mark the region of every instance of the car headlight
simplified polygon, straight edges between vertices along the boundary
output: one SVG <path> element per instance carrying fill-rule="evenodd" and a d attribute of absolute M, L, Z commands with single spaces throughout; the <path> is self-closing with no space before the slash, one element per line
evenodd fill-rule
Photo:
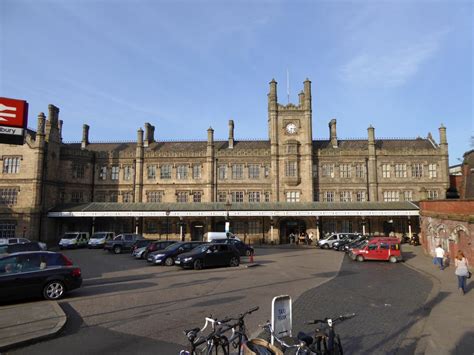
<path fill-rule="evenodd" d="M 165 254 L 156 254 L 154 257 L 155 259 L 159 259 L 165 256 Z"/>
<path fill-rule="evenodd" d="M 182 260 L 185 262 L 190 261 L 194 258 L 190 257 L 185 258 Z"/>

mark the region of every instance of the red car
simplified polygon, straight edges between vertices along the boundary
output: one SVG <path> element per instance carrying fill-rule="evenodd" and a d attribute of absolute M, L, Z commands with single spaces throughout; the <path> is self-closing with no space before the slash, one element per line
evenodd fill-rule
<path fill-rule="evenodd" d="M 360 261 L 369 260 L 382 260 L 389 261 L 395 263 L 403 260 L 401 254 L 400 241 L 398 238 L 386 237 L 376 237 L 367 241 L 363 244 L 356 248 L 352 249 L 350 253 L 350 257 L 354 260 Z"/>

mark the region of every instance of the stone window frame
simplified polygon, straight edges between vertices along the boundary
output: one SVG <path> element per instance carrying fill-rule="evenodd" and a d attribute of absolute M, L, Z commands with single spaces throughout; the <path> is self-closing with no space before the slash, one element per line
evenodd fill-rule
<path fill-rule="evenodd" d="M 85 177 L 85 166 L 83 163 L 73 162 L 72 165 L 72 172 L 71 170 L 72 179 L 81 179 Z"/>
<path fill-rule="evenodd" d="M 221 180 L 226 180 L 228 178 L 227 171 L 227 165 L 225 164 L 219 164 L 218 167 L 218 179 Z"/>
<path fill-rule="evenodd" d="M 103 180 L 103 181 L 107 179 L 107 173 L 108 167 L 106 165 L 102 165 L 99 169 L 99 175 L 98 173 L 99 180 Z"/>
<path fill-rule="evenodd" d="M 439 190 L 435 189 L 436 190 L 429 189 L 431 190 L 427 190 L 427 199 L 430 200 L 435 200 L 439 199 Z"/>
<path fill-rule="evenodd" d="M 266 178 L 270 177 L 270 172 L 271 168 L 270 164 L 265 164 L 264 167 L 264 177 Z"/>
<path fill-rule="evenodd" d="M 116 203 L 118 202 L 118 193 L 115 191 L 109 191 L 108 196 L 109 202 Z"/>
<path fill-rule="evenodd" d="M 428 170 L 429 178 L 434 179 L 432 178 L 437 178 L 437 168 L 438 164 L 434 163 L 432 163 L 428 165 Z"/>
<path fill-rule="evenodd" d="M 351 191 L 346 190 L 344 191 L 340 191 L 339 195 L 340 201 L 341 202 L 352 202 L 352 195 Z"/>
<path fill-rule="evenodd" d="M 125 165 L 123 169 L 123 177 L 124 181 L 130 181 L 132 177 L 133 172 L 133 168 L 132 165 Z"/>
<path fill-rule="evenodd" d="M 18 196 L 20 192 L 20 188 L 18 187 L 0 187 L 0 206 L 12 206 L 17 205 L 18 201 Z"/>
<path fill-rule="evenodd" d="M 188 201 L 189 192 L 187 191 L 176 191 L 176 202 L 179 203 L 187 203 Z"/>
<path fill-rule="evenodd" d="M 391 164 L 385 163 L 383 163 L 381 167 L 382 169 L 382 177 L 385 178 L 390 178 L 391 176 Z"/>
<path fill-rule="evenodd" d="M 84 202 L 84 195 L 83 191 L 73 191 L 72 190 L 70 199 L 71 203 L 80 203 Z"/>
<path fill-rule="evenodd" d="M 249 191 L 248 193 L 248 197 L 249 203 L 259 203 L 261 200 L 261 192 L 259 191 Z"/>
<path fill-rule="evenodd" d="M 131 191 L 124 191 L 121 193 L 122 197 L 122 203 L 132 203 L 133 201 L 133 192 Z"/>
<path fill-rule="evenodd" d="M 194 180 L 198 180 L 202 178 L 202 169 L 201 164 L 193 164 L 192 167 L 192 177 Z"/>
<path fill-rule="evenodd" d="M 157 166 L 152 164 L 151 165 L 147 165 L 147 176 L 148 180 L 156 180 L 156 170 Z"/>
<path fill-rule="evenodd" d="M 421 163 L 413 163 L 411 169 L 412 174 L 411 175 L 412 178 L 422 178 L 423 176 L 423 164 Z"/>
<path fill-rule="evenodd" d="M 219 191 L 217 195 L 217 202 L 222 203 L 228 202 L 227 201 L 227 192 L 221 191 Z"/>
<path fill-rule="evenodd" d="M 194 191 L 191 193 L 193 197 L 192 198 L 192 202 L 195 203 L 200 203 L 202 202 L 203 192 L 201 191 Z"/>
<path fill-rule="evenodd" d="M 403 197 L 405 201 L 413 201 L 413 191 L 411 190 L 406 190 L 404 191 L 403 192 Z"/>
<path fill-rule="evenodd" d="M 396 190 L 387 190 L 383 191 L 383 201 L 386 202 L 396 202 L 400 201 L 400 191 Z"/>
<path fill-rule="evenodd" d="M 296 160 L 290 160 L 285 162 L 285 176 L 288 177 L 297 177 L 298 175 L 298 165 Z"/>
<path fill-rule="evenodd" d="M 356 201 L 359 202 L 363 202 L 367 201 L 367 194 L 365 190 L 358 190 L 356 194 Z"/>
<path fill-rule="evenodd" d="M 318 176 L 318 165 L 315 163 L 313 163 L 312 166 L 312 177 L 315 178 Z"/>
<path fill-rule="evenodd" d="M 244 173 L 244 164 L 232 164 L 232 168 L 231 166 L 232 172 L 232 179 L 235 180 L 239 180 L 243 179 Z"/>
<path fill-rule="evenodd" d="M 398 178 L 406 178 L 408 177 L 407 168 L 407 164 L 405 163 L 396 163 L 395 166 L 395 177 Z"/>
<path fill-rule="evenodd" d="M 334 202 L 335 198 L 335 192 L 333 191 L 324 191 L 322 192 L 323 198 L 323 202 Z"/>
<path fill-rule="evenodd" d="M 187 164 L 178 164 L 176 167 L 176 179 L 179 180 L 187 180 L 189 176 L 188 169 L 189 171 L 189 165 Z"/>
<path fill-rule="evenodd" d="M 146 193 L 147 202 L 150 203 L 162 203 L 163 201 L 164 191 L 160 190 L 148 190 Z"/>
<path fill-rule="evenodd" d="M 0 238 L 12 238 L 16 237 L 16 230 L 17 224 L 13 221 L 0 221 Z"/>
<path fill-rule="evenodd" d="M 357 163 L 355 166 L 355 174 L 356 178 L 365 178 L 366 176 L 366 165 L 362 163 Z"/>
<path fill-rule="evenodd" d="M 332 163 L 323 163 L 321 166 L 321 176 L 324 177 L 334 178 L 335 176 L 335 172 L 334 167 L 336 166 Z"/>
<path fill-rule="evenodd" d="M 351 165 L 349 164 L 340 164 L 339 167 L 340 177 L 343 178 L 351 178 Z"/>
<path fill-rule="evenodd" d="M 172 168 L 171 164 L 164 164 L 160 166 L 160 179 L 165 179 L 167 180 L 172 178 Z"/>
<path fill-rule="evenodd" d="M 266 202 L 270 202 L 271 200 L 270 201 L 271 192 L 269 191 L 265 191 L 264 194 L 264 201 Z"/>
<path fill-rule="evenodd" d="M 300 202 L 301 196 L 301 192 L 296 190 L 290 190 L 292 191 L 287 191 L 285 192 L 286 202 L 291 203 L 295 203 Z"/>
<path fill-rule="evenodd" d="M 21 164 L 22 156 L 3 156 L 3 166 L 2 170 L 3 174 L 16 174 L 20 173 L 20 168 Z"/>
<path fill-rule="evenodd" d="M 231 194 L 231 202 L 234 203 L 243 203 L 244 201 L 244 191 L 232 191 Z"/>
<path fill-rule="evenodd" d="M 248 164 L 248 178 L 253 180 L 261 178 L 260 177 L 260 166 L 261 165 L 252 163 L 253 164 Z"/>
<path fill-rule="evenodd" d="M 112 165 L 111 170 L 111 180 L 113 181 L 117 181 L 119 180 L 120 168 L 118 165 Z"/>

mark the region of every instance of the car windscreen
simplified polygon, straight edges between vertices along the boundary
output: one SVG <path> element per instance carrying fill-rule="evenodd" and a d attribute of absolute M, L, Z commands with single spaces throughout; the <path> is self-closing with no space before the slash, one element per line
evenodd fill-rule
<path fill-rule="evenodd" d="M 182 246 L 184 245 L 181 243 L 174 243 L 176 244 L 172 244 L 165 248 L 165 250 L 176 250 Z"/>
<path fill-rule="evenodd" d="M 117 241 L 122 240 L 122 236 L 120 235 L 116 237 L 113 239 Z"/>
<path fill-rule="evenodd" d="M 96 233 L 92 235 L 91 239 L 102 239 L 106 237 L 107 233 Z"/>
<path fill-rule="evenodd" d="M 68 232 L 67 234 L 63 234 L 65 235 L 61 238 L 64 239 L 76 239 L 78 235 L 77 233 L 69 234 Z"/>

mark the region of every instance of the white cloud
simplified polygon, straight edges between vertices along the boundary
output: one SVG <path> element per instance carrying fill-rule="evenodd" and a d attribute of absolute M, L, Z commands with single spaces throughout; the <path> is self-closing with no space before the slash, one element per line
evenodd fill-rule
<path fill-rule="evenodd" d="M 400 86 L 404 84 L 417 74 L 423 64 L 427 62 L 438 50 L 447 31 L 442 31 L 430 36 L 422 38 L 415 42 L 404 41 L 401 45 L 383 46 L 383 53 L 380 52 L 382 48 L 366 48 L 342 66 L 339 72 L 340 78 L 344 81 L 361 86 L 392 87 Z"/>

